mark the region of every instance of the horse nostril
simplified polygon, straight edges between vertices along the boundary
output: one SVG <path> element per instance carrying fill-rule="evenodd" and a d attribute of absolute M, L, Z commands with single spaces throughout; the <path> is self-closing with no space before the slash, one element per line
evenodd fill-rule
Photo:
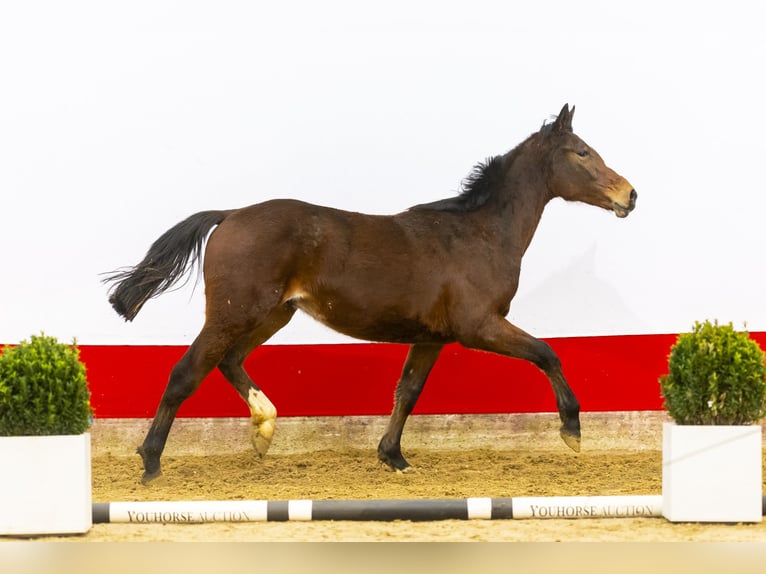
<path fill-rule="evenodd" d="M 630 200 L 631 202 L 635 202 L 637 198 L 637 192 L 634 190 L 636 189 L 632 189 L 630 193 Z"/>

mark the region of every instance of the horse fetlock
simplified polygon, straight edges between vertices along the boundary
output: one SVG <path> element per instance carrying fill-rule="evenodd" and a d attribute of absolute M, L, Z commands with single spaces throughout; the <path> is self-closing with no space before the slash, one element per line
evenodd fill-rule
<path fill-rule="evenodd" d="M 274 405 L 262 391 L 250 388 L 247 401 L 251 412 L 251 419 L 254 426 L 260 425 L 262 421 L 276 419 L 277 415 L 277 411 Z"/>

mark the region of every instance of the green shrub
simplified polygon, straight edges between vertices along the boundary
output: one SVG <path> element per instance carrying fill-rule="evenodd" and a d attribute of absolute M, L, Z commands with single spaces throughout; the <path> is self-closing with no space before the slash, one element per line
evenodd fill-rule
<path fill-rule="evenodd" d="M 82 434 L 91 426 L 92 412 L 84 365 L 79 358 L 79 352 L 74 341 L 71 345 L 60 343 L 54 338 L 41 334 L 12 347 L 7 345 L 0 356 L 0 436 L 57 435 Z"/>
<path fill-rule="evenodd" d="M 736 332 L 732 325 L 720 325 L 706 321 L 702 323 L 696 322 L 692 332 L 680 334 L 668 357 L 669 373 L 660 377 L 660 385 L 665 407 L 676 423 L 684 425 L 738 425 L 755 423 L 765 416 L 764 397 L 766 393 L 766 367 L 764 363 L 764 355 L 757 342 L 750 338 L 748 332 Z"/>

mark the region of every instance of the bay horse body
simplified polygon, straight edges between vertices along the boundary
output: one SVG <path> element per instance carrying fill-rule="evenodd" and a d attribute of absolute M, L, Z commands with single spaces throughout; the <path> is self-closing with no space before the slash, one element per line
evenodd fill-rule
<path fill-rule="evenodd" d="M 559 360 L 552 348 L 505 320 L 517 288 L 522 257 L 530 243 L 546 204 L 554 197 L 591 204 L 625 217 L 635 207 L 636 193 L 628 181 L 606 166 L 598 153 L 572 132 L 572 110 L 566 104 L 554 122 L 546 125 L 508 153 L 477 165 L 456 197 L 416 206 L 396 215 L 385 216 L 354 213 L 291 200 L 273 200 L 240 209 L 199 212 L 176 225 L 158 239 L 137 266 L 111 273 L 110 303 L 127 320 L 133 320 L 145 302 L 172 287 L 200 258 L 207 237 L 203 266 L 206 306 L 204 327 L 173 370 L 149 432 L 138 450 L 144 465 L 144 484 L 161 474 L 160 457 L 179 406 L 190 396 L 211 370 L 217 367 L 248 404 L 252 417 L 251 443 L 261 457 L 269 450 L 277 410 L 242 367 L 245 358 L 286 324 L 299 309 L 340 333 L 369 341 L 407 343 L 411 345 L 395 391 L 393 411 L 377 450 L 380 461 L 397 472 L 409 469 L 400 447 L 403 428 L 444 345 L 451 342 L 532 362 L 547 375 L 556 397 L 563 441 L 576 452 L 580 446 L 579 403 L 564 377 Z"/>

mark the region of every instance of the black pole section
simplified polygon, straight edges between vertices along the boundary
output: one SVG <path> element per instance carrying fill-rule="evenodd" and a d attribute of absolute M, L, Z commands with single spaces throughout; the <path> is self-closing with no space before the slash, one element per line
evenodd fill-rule
<path fill-rule="evenodd" d="M 464 520 L 468 519 L 467 505 L 465 499 L 446 499 L 444 500 L 336 500 L 314 501 L 312 511 L 312 520 L 319 520 L 384 521 L 403 520 L 418 521 L 429 521 L 453 519 Z"/>
<path fill-rule="evenodd" d="M 109 503 L 92 503 L 92 521 L 94 524 L 103 523 L 110 523 L 109 510 Z"/>
<path fill-rule="evenodd" d="M 492 500 L 491 519 L 513 519 L 513 509 L 512 498 L 493 498 Z"/>

